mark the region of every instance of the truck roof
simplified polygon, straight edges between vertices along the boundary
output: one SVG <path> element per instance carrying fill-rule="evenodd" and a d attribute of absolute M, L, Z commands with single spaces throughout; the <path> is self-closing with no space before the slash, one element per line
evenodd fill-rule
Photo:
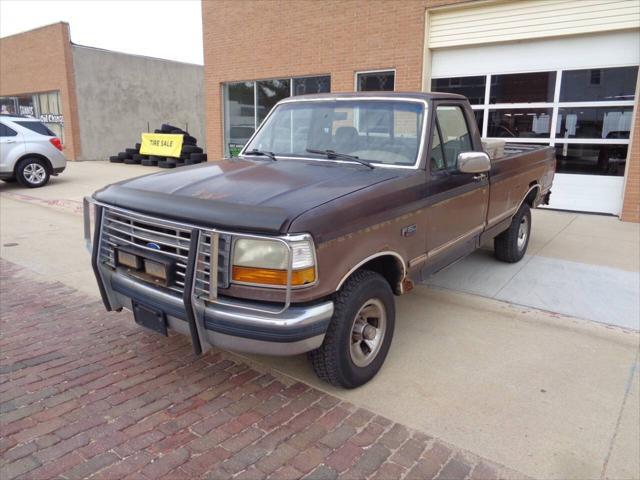
<path fill-rule="evenodd" d="M 428 101 L 431 100 L 452 99 L 459 100 L 467 100 L 464 96 L 451 93 L 427 92 L 354 92 L 352 93 L 329 93 L 302 95 L 289 97 L 281 101 L 282 103 L 295 101 L 302 99 L 308 99 L 329 100 L 339 98 L 351 98 L 356 99 L 365 97 L 368 98 L 374 97 L 378 98 L 401 99 L 415 99 Z"/>

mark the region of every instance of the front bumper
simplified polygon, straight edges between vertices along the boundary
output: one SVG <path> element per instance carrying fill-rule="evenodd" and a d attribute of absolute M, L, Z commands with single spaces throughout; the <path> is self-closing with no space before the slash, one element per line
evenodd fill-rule
<path fill-rule="evenodd" d="M 132 277 L 119 268 L 114 270 L 98 261 L 100 222 L 100 206 L 96 212 L 94 239 L 90 239 L 89 229 L 85 228 L 85 238 L 88 244 L 92 244 L 92 265 L 105 306 L 108 310 L 133 309 L 132 301 L 163 311 L 166 315 L 168 328 L 191 337 L 196 354 L 213 346 L 231 350 L 270 355 L 295 355 L 317 349 L 322 343 L 334 310 L 333 301 L 324 301 L 312 304 L 292 304 L 283 310 L 268 313 L 271 305 L 232 299 L 221 299 L 214 303 L 199 298 L 187 287 L 182 297 L 157 288 Z M 85 227 L 89 222 L 88 206 L 85 202 Z M 184 285 L 192 285 L 188 278 Z"/>

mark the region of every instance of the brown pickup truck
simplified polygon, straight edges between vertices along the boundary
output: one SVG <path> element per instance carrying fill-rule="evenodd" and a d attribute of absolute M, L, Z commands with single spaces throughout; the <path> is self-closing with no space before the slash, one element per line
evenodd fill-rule
<path fill-rule="evenodd" d="M 531 229 L 530 209 L 548 201 L 555 168 L 553 148 L 508 143 L 493 160 L 485 153 L 471 108 L 462 96 L 433 93 L 378 93 L 374 94 L 331 94 L 287 98 L 276 105 L 236 158 L 154 174 L 111 185 L 85 199 L 85 234 L 102 297 L 107 310 L 131 309 L 136 322 L 166 335 L 169 329 L 189 335 L 197 353 L 212 347 L 276 355 L 307 354 L 316 372 L 323 380 L 352 389 L 370 380 L 381 367 L 391 345 L 395 321 L 394 296 L 408 293 L 415 283 L 474 251 L 485 240 L 493 239 L 497 259 L 517 263 L 526 253 Z"/>

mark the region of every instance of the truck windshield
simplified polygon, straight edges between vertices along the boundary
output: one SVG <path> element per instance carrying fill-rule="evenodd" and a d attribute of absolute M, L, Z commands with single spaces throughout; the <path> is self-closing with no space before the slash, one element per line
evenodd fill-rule
<path fill-rule="evenodd" d="M 354 156 L 362 160 L 379 165 L 413 166 L 416 162 L 421 141 L 425 110 L 424 103 L 393 100 L 325 100 L 292 102 L 278 105 L 244 150 L 248 152 L 253 150 L 273 152 L 279 159 L 286 157 L 347 160 L 339 158 L 340 154 Z M 323 154 L 328 150 L 338 155 Z"/>

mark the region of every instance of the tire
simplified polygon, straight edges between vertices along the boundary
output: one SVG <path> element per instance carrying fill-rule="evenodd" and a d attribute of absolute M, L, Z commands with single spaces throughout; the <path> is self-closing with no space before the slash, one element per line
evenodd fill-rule
<path fill-rule="evenodd" d="M 172 131 L 177 130 L 179 130 L 179 128 L 171 125 L 169 124 L 162 124 L 160 128 L 160 133 L 172 133 Z"/>
<path fill-rule="evenodd" d="M 125 152 L 119 152 L 118 155 L 119 158 L 123 161 L 130 156 Z"/>
<path fill-rule="evenodd" d="M 130 157 L 128 158 L 132 158 L 132 155 L 137 154 L 138 154 L 139 150 L 132 148 L 126 148 L 125 151 L 125 153 Z"/>
<path fill-rule="evenodd" d="M 197 143 L 197 139 L 191 135 L 185 134 L 184 136 L 183 143 L 187 145 L 196 145 Z"/>
<path fill-rule="evenodd" d="M 16 167 L 16 177 L 19 184 L 25 187 L 32 188 L 38 188 L 47 184 L 50 178 L 49 166 L 44 160 L 34 157 L 29 157 L 19 161 Z"/>
<path fill-rule="evenodd" d="M 176 166 L 177 165 L 173 162 L 169 162 L 165 160 L 166 161 L 162 161 L 158 162 L 158 167 L 163 168 L 175 168 Z"/>
<path fill-rule="evenodd" d="M 139 151 L 141 147 L 141 143 L 137 143 L 135 144 L 135 148 L 138 152 Z"/>
<path fill-rule="evenodd" d="M 198 163 L 206 160 L 206 154 L 202 153 L 191 153 L 189 159 L 195 163 Z"/>
<path fill-rule="evenodd" d="M 146 166 L 157 166 L 158 164 L 158 160 L 144 159 L 141 161 L 141 165 Z"/>
<path fill-rule="evenodd" d="M 350 277 L 339 292 L 334 295 L 334 312 L 323 343 L 319 348 L 308 353 L 308 357 L 315 372 L 319 378 L 336 386 L 347 388 L 355 388 L 366 383 L 374 377 L 380 369 L 386 357 L 392 341 L 395 322 L 395 307 L 393 293 L 388 283 L 380 274 L 366 270 L 360 270 Z M 363 345 L 365 340 L 352 341 L 359 323 L 357 317 L 366 306 L 373 312 L 379 311 L 377 327 L 370 334 L 381 335 L 373 350 L 367 354 L 368 347 Z M 366 327 L 375 326 L 370 320 Z M 363 335 L 364 329 L 359 334 Z"/>
<path fill-rule="evenodd" d="M 138 159 L 132 158 L 128 158 L 124 160 L 124 163 L 130 165 L 136 164 L 140 164 L 142 160 Z"/>
<path fill-rule="evenodd" d="M 511 224 L 507 230 L 506 230 L 494 238 L 494 250 L 496 258 L 504 262 L 511 263 L 517 262 L 523 258 L 526 252 L 530 238 L 531 226 L 531 214 L 529 205 L 524 203 L 513 218 Z"/>
<path fill-rule="evenodd" d="M 112 163 L 121 163 L 124 161 L 117 155 L 113 156 L 110 156 L 109 161 Z"/>
<path fill-rule="evenodd" d="M 203 152 L 202 148 L 193 145 L 185 144 L 187 145 L 183 145 L 181 153 L 184 154 L 201 153 Z"/>

